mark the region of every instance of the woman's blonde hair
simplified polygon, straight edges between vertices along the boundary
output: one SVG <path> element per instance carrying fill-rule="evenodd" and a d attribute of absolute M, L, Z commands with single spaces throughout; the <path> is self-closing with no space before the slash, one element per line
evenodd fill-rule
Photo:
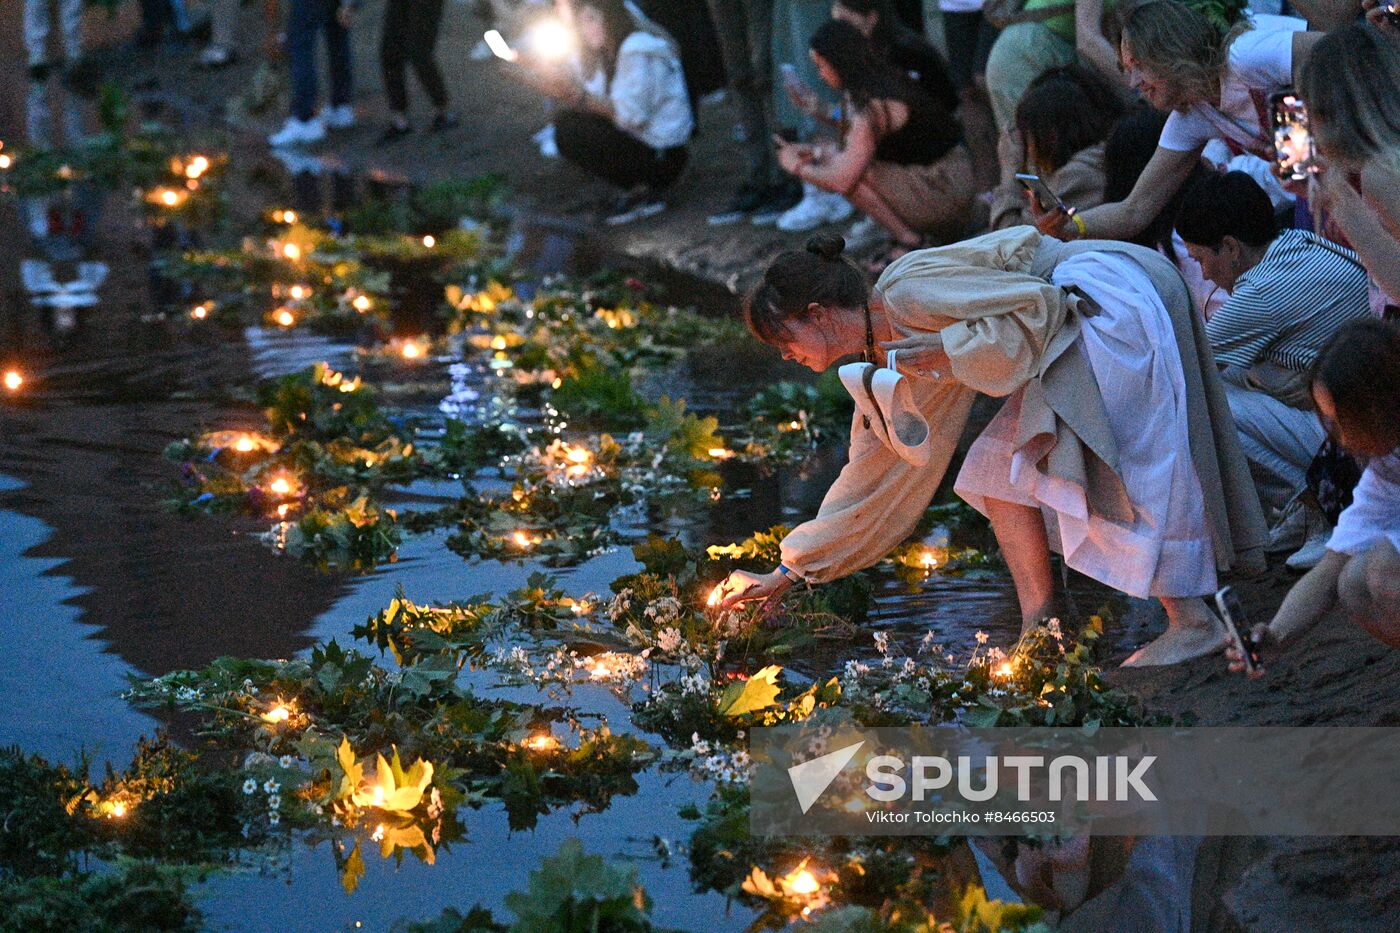
<path fill-rule="evenodd" d="M 1400 171 L 1400 42 L 1385 34 L 1377 27 L 1363 21 L 1328 34 L 1317 43 L 1301 69 L 1299 90 L 1309 110 L 1310 126 L 1314 140 L 1324 156 L 1354 170 L 1373 157 Z"/>
<path fill-rule="evenodd" d="M 1186 102 L 1209 100 L 1218 92 L 1222 74 L 1226 66 L 1229 46 L 1241 34 L 1250 28 L 1247 20 L 1237 24 L 1226 34 L 1202 13 L 1176 0 L 1152 0 L 1132 8 L 1124 15 L 1122 37 L 1143 70 L 1171 84 Z"/>

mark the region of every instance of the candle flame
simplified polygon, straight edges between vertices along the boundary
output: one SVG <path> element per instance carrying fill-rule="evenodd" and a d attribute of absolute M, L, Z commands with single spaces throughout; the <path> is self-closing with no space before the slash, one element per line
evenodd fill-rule
<path fill-rule="evenodd" d="M 7 170 L 13 165 L 13 158 L 7 154 L 0 154 L 0 170 Z"/>
<path fill-rule="evenodd" d="M 310 296 L 311 292 L 307 286 L 297 284 L 290 286 L 288 294 L 293 300 L 300 301 Z"/>
<path fill-rule="evenodd" d="M 4 373 L 3 380 L 4 387 L 7 391 L 16 392 L 23 386 L 25 380 L 22 374 L 16 370 L 9 370 Z"/>
<path fill-rule="evenodd" d="M 300 259 L 302 255 L 301 249 L 297 244 L 288 242 L 283 245 L 281 251 L 285 258 L 292 261 L 296 261 Z"/>
<path fill-rule="evenodd" d="M 369 297 L 365 295 L 358 295 L 352 300 L 352 305 L 358 312 L 363 313 L 369 310 L 371 306 L 371 301 Z"/>
<path fill-rule="evenodd" d="M 256 446 L 256 442 L 250 437 L 246 436 L 242 436 L 234 443 L 234 449 L 239 452 L 244 453 L 250 452 L 254 450 Z"/>
<path fill-rule="evenodd" d="M 280 496 L 288 496 L 292 491 L 292 485 L 288 478 L 280 476 L 273 479 L 269 486 L 269 490 L 273 493 Z"/>
<path fill-rule="evenodd" d="M 121 801 L 114 801 L 111 807 L 111 815 L 115 818 L 122 818 L 128 813 L 128 807 L 126 803 Z"/>
<path fill-rule="evenodd" d="M 558 741 L 553 735 L 546 733 L 539 733 L 530 737 L 525 741 L 524 745 L 528 748 L 535 750 L 548 750 L 557 747 Z"/>
<path fill-rule="evenodd" d="M 291 712 L 288 707 L 279 703 L 260 716 L 266 723 L 275 724 L 285 722 L 289 720 L 291 716 Z"/>
<path fill-rule="evenodd" d="M 793 893 L 804 896 L 814 894 L 820 889 L 820 885 L 813 873 L 809 870 L 804 868 L 796 872 L 787 879 L 787 889 Z"/>
<path fill-rule="evenodd" d="M 404 359 L 408 360 L 419 359 L 422 355 L 422 349 L 415 341 L 407 341 L 402 345 L 401 354 Z"/>
<path fill-rule="evenodd" d="M 207 304 L 200 304 L 191 310 L 190 315 L 194 320 L 203 320 L 207 318 L 209 311 Z"/>
<path fill-rule="evenodd" d="M 167 206 L 172 207 L 176 206 L 179 202 L 180 198 L 179 193 L 173 190 L 165 190 L 160 195 L 161 202 Z"/>
<path fill-rule="evenodd" d="M 280 327 L 289 328 L 295 325 L 296 321 L 295 315 L 289 309 L 283 308 L 276 312 L 274 316 L 275 321 Z"/>
<path fill-rule="evenodd" d="M 993 670 L 993 674 L 995 678 L 1006 680 L 1010 679 L 1014 677 L 1014 667 L 1010 661 L 1005 661 Z"/>
<path fill-rule="evenodd" d="M 436 244 L 436 238 L 431 235 L 425 235 L 422 239 L 422 243 L 425 248 L 432 249 Z"/>
<path fill-rule="evenodd" d="M 719 606 L 723 600 L 725 594 L 724 589 L 724 584 L 720 583 L 712 589 L 707 599 L 707 607 L 712 608 Z"/>

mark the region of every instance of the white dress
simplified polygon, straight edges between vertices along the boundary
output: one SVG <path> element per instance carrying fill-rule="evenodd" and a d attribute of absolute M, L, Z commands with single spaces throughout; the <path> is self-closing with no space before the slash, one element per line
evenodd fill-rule
<path fill-rule="evenodd" d="M 1381 540 L 1389 540 L 1392 546 L 1400 551 L 1400 453 L 1392 453 L 1388 456 L 1371 459 L 1354 491 L 1352 504 L 1342 511 L 1336 527 L 1327 544 L 1327 550 L 1354 556 L 1363 553 Z"/>
<path fill-rule="evenodd" d="M 1076 348 L 1085 354 L 1102 394 L 1111 432 L 1118 448 L 1120 474 L 1134 509 L 1134 520 L 1126 525 L 1090 514 L 1083 488 L 1043 474 L 1013 448 L 1023 391 L 1015 392 L 971 447 L 955 484 L 955 492 L 985 514 L 985 499 L 992 498 L 1039 508 L 1044 516 L 1051 545 L 1073 569 L 1134 597 L 1185 597 L 1206 595 L 1217 590 L 1214 549 L 1206 519 L 1202 489 L 1190 456 L 1185 379 L 1170 316 L 1146 274 L 1131 259 L 1110 253 L 1085 253 L 1060 262 L 1051 278 L 1059 286 L 1078 286 L 1100 306 L 1102 312 L 1084 319 Z"/>

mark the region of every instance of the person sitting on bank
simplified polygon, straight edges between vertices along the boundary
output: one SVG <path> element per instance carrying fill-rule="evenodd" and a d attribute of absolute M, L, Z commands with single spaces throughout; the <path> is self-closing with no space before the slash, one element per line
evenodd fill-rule
<path fill-rule="evenodd" d="M 620 224 L 656 214 L 666 209 L 664 194 L 685 168 L 694 122 L 676 43 L 657 27 L 639 28 L 623 0 L 574 0 L 573 17 L 580 45 L 579 73 L 508 65 L 506 73 L 562 103 L 554 119 L 556 144 L 561 155 L 584 170 L 619 187 L 625 192 L 606 218 L 609 224 Z"/>
<path fill-rule="evenodd" d="M 1366 274 L 1355 254 L 1309 231 L 1277 230 L 1273 205 L 1265 191 L 1245 173 L 1205 174 L 1185 192 L 1175 226 L 1192 258 L 1199 262 L 1204 276 L 1230 295 L 1206 324 L 1206 332 L 1224 377 L 1229 404 L 1263 504 L 1283 519 L 1275 527 L 1270 550 L 1297 550 L 1313 530 L 1326 533 L 1321 513 L 1296 497 L 1305 485 L 1307 469 L 1326 436 L 1308 393 L 1308 373 L 1326 342 L 1346 323 L 1369 316 Z"/>
<path fill-rule="evenodd" d="M 834 19 L 824 24 L 811 39 L 811 54 L 824 83 L 846 95 L 846 121 L 840 149 L 778 141 L 778 165 L 798 179 L 841 194 L 889 232 L 896 245 L 895 255 L 922 246 L 929 237 L 951 238 L 961 234 L 969 222 L 974 189 L 971 156 L 962 142 L 961 126 L 947 107 L 932 99 L 922 87 L 882 57 L 854 26 Z"/>
<path fill-rule="evenodd" d="M 1295 583 L 1269 624 L 1255 627 L 1254 640 L 1264 647 L 1282 645 L 1308 629 L 1339 603 L 1352 622 L 1389 646 L 1400 647 L 1400 515 L 1400 422 L 1394 415 L 1400 408 L 1400 326 L 1370 319 L 1346 324 L 1320 353 L 1311 375 L 1311 393 L 1320 416 L 1334 440 L 1356 455 L 1369 458 L 1351 505 L 1342 512 L 1323 559 Z M 1233 670 L 1243 670 L 1242 660 L 1233 649 L 1227 651 Z M 1252 676 L 1262 676 L 1263 668 L 1258 666 Z"/>
<path fill-rule="evenodd" d="M 1020 171 L 1038 175 L 1061 200 L 1085 209 L 1103 203 L 1105 186 L 1105 146 L 1109 133 L 1124 110 L 1118 93 L 1096 74 L 1080 66 L 1072 65 L 1046 72 L 1033 82 L 1016 110 L 1014 131 L 1001 136 L 1006 151 L 999 160 L 1004 168 L 1001 183 L 993 192 L 990 227 L 996 230 L 1035 222 L 1028 206 L 1029 191 L 1013 176 Z"/>
<path fill-rule="evenodd" d="M 1137 598 L 1159 597 L 1167 612 L 1168 631 L 1127 659 L 1129 665 L 1168 665 L 1219 651 L 1225 630 L 1202 598 L 1216 590 L 1218 570 L 1260 567 L 1267 531 L 1213 361 L 1197 351 L 1205 346 L 1202 324 L 1181 278 L 1164 256 L 1140 246 L 1110 241 L 1066 244 L 1020 226 L 946 247 L 915 251 L 889 265 L 871 291 L 862 272 L 843 256 L 840 237 L 820 237 L 775 259 L 746 304 L 746 321 L 757 338 L 819 373 L 852 353 L 881 368 L 864 382 L 888 386 L 907 376 L 908 405 L 871 413 L 856 382 L 850 458 L 813 519 L 795 528 L 782 543 L 782 565 L 766 576 L 736 572 L 721 586 L 723 604 L 775 596 L 800 579 L 824 583 L 878 562 L 912 531 L 942 481 L 978 391 L 1008 400 L 968 451 L 954 491 L 989 518 L 1014 583 L 1024 632 L 1057 612 L 1049 552 L 1057 550 L 1070 568 Z"/>

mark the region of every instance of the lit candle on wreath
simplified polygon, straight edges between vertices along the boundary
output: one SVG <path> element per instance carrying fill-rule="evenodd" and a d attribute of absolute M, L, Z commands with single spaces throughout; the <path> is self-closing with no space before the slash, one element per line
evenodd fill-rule
<path fill-rule="evenodd" d="M 558 748 L 560 743 L 556 737 L 549 733 L 541 732 L 533 735 L 526 739 L 523 744 L 526 748 L 535 751 L 550 751 Z"/>

